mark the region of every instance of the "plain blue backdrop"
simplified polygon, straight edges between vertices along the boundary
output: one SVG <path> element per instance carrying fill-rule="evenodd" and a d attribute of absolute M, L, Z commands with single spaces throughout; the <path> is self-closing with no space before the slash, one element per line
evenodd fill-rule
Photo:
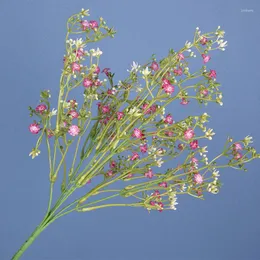
<path fill-rule="evenodd" d="M 187 40 L 192 40 L 193 34 L 198 25 L 203 32 L 214 31 L 219 24 L 225 31 L 229 46 L 225 52 L 215 52 L 211 62 L 218 74 L 218 79 L 222 84 L 224 106 L 211 105 L 191 110 L 185 108 L 188 112 L 200 114 L 207 111 L 211 116 L 210 126 L 216 131 L 215 138 L 209 144 L 209 159 L 221 151 L 227 135 L 231 135 L 236 139 L 243 139 L 247 134 L 254 136 L 254 147 L 260 151 L 260 126 L 259 122 L 260 102 L 259 44 L 260 36 L 260 0 L 250 1 L 214 1 L 134 0 L 129 1 L 117 0 L 104 1 L 62 0 L 0 0 L 1 48 L 0 66 L 2 119 L 0 129 L 1 133 L 0 230 L 0 260 L 8 260 L 29 235 L 40 221 L 46 208 L 49 185 L 48 180 L 48 167 L 46 153 L 32 161 L 28 155 L 35 143 L 35 137 L 28 132 L 28 126 L 31 122 L 27 111 L 28 105 L 37 106 L 40 89 L 50 89 L 56 101 L 64 49 L 65 25 L 68 17 L 84 8 L 89 9 L 93 19 L 103 16 L 108 24 L 115 27 L 117 33 L 115 39 L 107 39 L 94 47 L 100 47 L 104 53 L 101 59 L 101 66 L 113 68 L 118 79 L 124 79 L 133 60 L 143 64 L 155 52 L 160 58 L 167 54 L 169 48 L 180 49 Z M 204 202 L 188 196 L 180 197 L 177 211 L 157 212 L 148 213 L 143 209 L 120 208 L 111 208 L 85 214 L 71 214 L 61 219 L 46 229 L 24 255 L 21 259 L 28 260 L 156 260 L 260 260 L 259 188 L 260 178 L 260 159 L 247 166 L 248 173 L 227 169 L 221 170 L 221 179 L 225 184 L 217 196 L 208 196 Z M 241 9 L 253 10 L 246 12 Z"/>

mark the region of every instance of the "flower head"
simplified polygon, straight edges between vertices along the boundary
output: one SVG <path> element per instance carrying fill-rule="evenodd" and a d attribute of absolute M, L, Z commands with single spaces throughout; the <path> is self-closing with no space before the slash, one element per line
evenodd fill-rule
<path fill-rule="evenodd" d="M 187 140 L 189 140 L 193 138 L 195 134 L 193 129 L 190 128 L 188 129 L 184 132 L 184 138 Z"/>
<path fill-rule="evenodd" d="M 164 123 L 171 124 L 173 124 L 174 120 L 173 122 L 173 118 L 172 115 L 169 114 L 165 117 L 164 122 Z"/>
<path fill-rule="evenodd" d="M 152 175 L 154 175 L 152 170 L 150 168 L 145 174 L 144 172 L 144 176 L 150 179 L 154 176 Z"/>
<path fill-rule="evenodd" d="M 33 123 L 29 125 L 29 131 L 33 134 L 38 134 L 40 130 L 40 128 L 39 124 L 35 123 Z"/>
<path fill-rule="evenodd" d="M 86 88 L 88 88 L 92 86 L 93 84 L 92 80 L 91 80 L 88 78 L 84 78 L 83 82 L 83 86 Z"/>
<path fill-rule="evenodd" d="M 132 161 L 133 161 L 140 158 L 139 154 L 135 152 L 133 152 L 133 154 L 131 158 L 129 159 Z"/>
<path fill-rule="evenodd" d="M 89 27 L 92 29 L 96 29 L 100 26 L 98 26 L 98 22 L 94 20 L 90 20 L 92 21 L 89 21 Z"/>
<path fill-rule="evenodd" d="M 77 136 L 80 132 L 80 130 L 78 126 L 76 125 L 71 125 L 69 128 L 68 133 L 72 136 Z"/>
<path fill-rule="evenodd" d="M 203 182 L 203 178 L 201 174 L 197 173 L 195 174 L 194 175 L 194 182 L 197 184 L 202 184 Z"/>
<path fill-rule="evenodd" d="M 195 141 L 190 142 L 190 147 L 193 151 L 194 150 L 198 148 L 198 140 L 193 140 Z"/>
<path fill-rule="evenodd" d="M 41 115 L 47 108 L 48 107 L 44 104 L 41 104 L 39 105 L 35 108 L 36 112 L 40 113 Z"/>
<path fill-rule="evenodd" d="M 132 137 L 137 137 L 135 138 L 141 139 L 144 135 L 140 129 L 136 128 L 135 128 L 133 132 Z"/>
<path fill-rule="evenodd" d="M 154 61 L 154 63 L 153 61 L 150 68 L 154 71 L 155 71 L 159 70 L 159 66 L 157 62 Z"/>
<path fill-rule="evenodd" d="M 208 62 L 210 62 L 208 61 L 212 58 L 208 55 L 203 54 L 200 56 L 202 56 L 204 64 Z"/>

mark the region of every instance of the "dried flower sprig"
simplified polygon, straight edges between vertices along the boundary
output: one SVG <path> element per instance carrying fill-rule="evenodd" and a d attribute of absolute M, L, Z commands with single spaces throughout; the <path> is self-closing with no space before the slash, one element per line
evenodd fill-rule
<path fill-rule="evenodd" d="M 161 212 L 168 209 L 176 210 L 178 196 L 184 193 L 203 200 L 205 192 L 217 194 L 221 186 L 219 169 L 229 167 L 246 171 L 244 164 L 260 157 L 254 148 L 249 146 L 252 141 L 250 136 L 235 142 L 229 136 L 222 152 L 210 161 L 207 156 L 207 146 L 200 146 L 202 139 L 212 140 L 215 134 L 212 129 L 205 126 L 209 118 L 209 114 L 193 115 L 181 120 L 176 120 L 176 115 L 166 112 L 168 105 L 175 101 L 179 102 L 180 106 L 187 105 L 195 99 L 200 104 L 207 105 L 210 101 L 223 106 L 222 94 L 215 69 L 207 69 L 207 64 L 212 62 L 210 52 L 214 50 L 224 50 L 228 43 L 223 39 L 224 33 L 219 27 L 213 32 L 202 34 L 197 27 L 192 42 L 187 41 L 182 49 L 178 51 L 171 49 L 166 57 L 157 61 L 155 55 L 143 66 L 134 61 L 127 78 L 115 84 L 114 75 L 109 68 L 100 69 L 99 61 L 103 52 L 99 49 L 88 49 L 89 45 L 109 36 L 114 38 L 115 30 L 107 26 L 103 18 L 98 21 L 86 19 L 90 11 L 82 9 L 80 13 L 73 15 L 68 19 L 64 61 L 64 65 L 61 76 L 57 110 L 51 107 L 49 90 L 42 91 L 40 104 L 34 108 L 29 107 L 30 115 L 38 118 L 28 127 L 31 133 L 40 136 L 30 154 L 34 158 L 40 154 L 40 147 L 45 139 L 48 152 L 50 188 L 50 194 L 47 212 L 43 220 L 30 237 L 22 246 L 12 259 L 18 259 L 39 234 L 48 226 L 57 219 L 72 212 L 85 212 L 107 207 L 118 206 L 140 207 L 149 211 L 154 210 Z M 79 197 L 70 204 L 65 203 L 68 198 L 91 182 L 95 183 L 84 195 Z M 53 188 L 57 185 L 58 178 L 62 179 L 60 195 L 56 202 L 52 201 Z M 197 71 L 190 71 L 189 62 L 198 56 L 201 61 L 201 68 Z M 73 91 L 77 88 L 82 89 L 83 102 L 78 102 L 73 96 Z M 169 161 L 173 162 L 175 158 L 180 160 L 175 167 L 164 170 L 162 164 Z M 117 196 L 125 197 L 126 203 L 113 202 Z M 220 157 L 226 158 L 226 163 L 219 164 Z M 73 160 L 69 160 L 71 150 Z"/>

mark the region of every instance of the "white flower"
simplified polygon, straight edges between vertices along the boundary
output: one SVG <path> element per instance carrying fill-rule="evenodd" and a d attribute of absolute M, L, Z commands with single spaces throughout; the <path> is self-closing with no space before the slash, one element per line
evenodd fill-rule
<path fill-rule="evenodd" d="M 161 167 L 164 162 L 163 160 L 162 162 L 162 158 L 159 158 L 157 161 L 157 166 L 160 167 Z"/>
<path fill-rule="evenodd" d="M 127 113 L 130 115 L 137 116 L 135 117 L 142 115 L 142 113 L 140 113 L 140 109 L 136 108 L 138 107 L 134 107 L 130 109 Z"/>
<path fill-rule="evenodd" d="M 92 56 L 97 57 L 101 56 L 103 52 L 98 48 L 96 49 L 98 50 L 91 49 L 90 52 L 92 52 Z"/>
<path fill-rule="evenodd" d="M 205 134 L 208 139 L 211 140 L 212 140 L 212 136 L 216 134 L 212 131 L 214 130 L 209 128 L 206 132 Z"/>
<path fill-rule="evenodd" d="M 248 135 L 248 137 L 247 135 L 243 141 L 245 145 L 246 146 L 247 146 L 251 143 L 253 143 L 252 139 L 254 139 L 252 137 Z"/>
<path fill-rule="evenodd" d="M 220 48 L 225 48 L 227 45 L 227 41 L 225 41 L 222 39 L 218 41 L 219 47 Z"/>
<path fill-rule="evenodd" d="M 187 41 L 185 43 L 185 47 L 189 49 L 192 47 L 192 43 Z"/>
<path fill-rule="evenodd" d="M 33 148 L 30 154 L 28 155 L 33 157 L 31 158 L 33 159 L 40 154 L 40 150 L 36 148 Z"/>
<path fill-rule="evenodd" d="M 133 61 L 133 64 L 131 66 L 131 70 L 130 71 L 128 70 L 126 71 L 131 72 L 137 72 L 141 66 L 139 65 L 138 64 L 138 63 Z"/>
<path fill-rule="evenodd" d="M 176 193 L 172 192 L 169 197 L 170 203 L 170 209 L 174 210 L 178 209 L 174 206 L 178 205 Z"/>
<path fill-rule="evenodd" d="M 57 110 L 53 108 L 49 115 L 51 117 L 57 115 Z"/>
<path fill-rule="evenodd" d="M 142 73 L 144 76 L 145 77 L 147 77 L 151 72 L 148 68 L 147 66 L 146 69 L 143 70 Z"/>

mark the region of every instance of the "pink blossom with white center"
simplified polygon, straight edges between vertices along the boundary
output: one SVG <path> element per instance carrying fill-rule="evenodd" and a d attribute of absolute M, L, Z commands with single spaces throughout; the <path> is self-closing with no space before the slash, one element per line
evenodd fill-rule
<path fill-rule="evenodd" d="M 155 71 L 159 70 L 159 66 L 157 62 L 154 61 L 153 63 L 152 61 L 151 68 L 154 72 Z"/>
<path fill-rule="evenodd" d="M 109 113 L 110 112 L 110 108 L 109 105 L 105 105 L 101 107 L 103 113 Z"/>
<path fill-rule="evenodd" d="M 117 112 L 117 119 L 120 120 L 124 117 L 124 113 L 122 112 Z"/>
<path fill-rule="evenodd" d="M 197 173 L 195 174 L 194 175 L 194 182 L 197 184 L 202 184 L 203 182 L 203 176 L 201 174 Z"/>
<path fill-rule="evenodd" d="M 99 74 L 100 72 L 100 68 L 101 67 L 97 66 L 94 71 L 95 74 Z"/>
<path fill-rule="evenodd" d="M 168 137 L 172 137 L 174 134 L 174 132 L 170 131 L 165 131 L 165 135 L 170 136 Z"/>
<path fill-rule="evenodd" d="M 67 122 L 65 121 L 63 121 L 62 124 L 63 127 L 67 127 Z"/>
<path fill-rule="evenodd" d="M 168 186 L 167 183 L 168 182 L 162 182 L 158 184 L 161 188 L 162 187 L 166 188 Z"/>
<path fill-rule="evenodd" d="M 71 125 L 69 128 L 68 133 L 72 136 L 77 136 L 80 132 L 80 130 L 78 126 L 76 125 Z"/>
<path fill-rule="evenodd" d="M 193 140 L 195 141 L 190 142 L 190 147 L 193 151 L 194 150 L 198 148 L 198 140 Z"/>
<path fill-rule="evenodd" d="M 239 152 L 238 151 L 234 157 L 234 159 L 239 160 L 237 159 L 241 159 L 243 155 Z"/>
<path fill-rule="evenodd" d="M 184 60 L 185 58 L 183 54 L 181 53 L 178 54 L 179 60 Z"/>
<path fill-rule="evenodd" d="M 40 113 L 41 115 L 47 108 L 48 107 L 44 104 L 41 104 L 39 105 L 35 108 L 36 112 Z"/>
<path fill-rule="evenodd" d="M 152 206 L 155 206 L 156 204 L 156 202 L 154 201 L 150 201 L 150 203 L 148 203 Z"/>
<path fill-rule="evenodd" d="M 193 138 L 195 134 L 193 129 L 191 128 L 187 129 L 184 133 L 184 136 L 185 140 L 189 140 Z"/>
<path fill-rule="evenodd" d="M 148 172 L 144 173 L 144 176 L 150 179 L 152 178 L 154 174 L 153 173 L 151 169 L 149 169 Z"/>
<path fill-rule="evenodd" d="M 174 91 L 174 86 L 173 86 L 169 84 L 165 84 L 161 87 L 164 89 L 165 93 L 170 94 L 172 94 Z"/>
<path fill-rule="evenodd" d="M 208 75 L 210 78 L 216 78 L 217 74 L 215 70 L 210 70 L 210 71 Z"/>
<path fill-rule="evenodd" d="M 166 84 L 170 85 L 171 84 L 169 80 L 165 78 L 163 78 L 162 81 L 162 85 L 168 85 Z"/>
<path fill-rule="evenodd" d="M 114 89 L 108 89 L 107 92 L 108 95 L 114 95 L 116 93 Z"/>
<path fill-rule="evenodd" d="M 243 150 L 242 145 L 239 143 L 234 143 L 233 146 L 236 151 L 241 150 Z"/>
<path fill-rule="evenodd" d="M 157 203 L 160 208 L 160 209 L 157 210 L 160 212 L 164 211 L 163 210 L 164 204 L 161 202 L 159 202 Z"/>
<path fill-rule="evenodd" d="M 164 122 L 164 123 L 171 124 L 173 124 L 174 120 L 173 122 L 173 117 L 169 114 L 165 117 Z"/>
<path fill-rule="evenodd" d="M 131 158 L 129 159 L 132 161 L 133 161 L 140 158 L 139 154 L 135 152 L 133 152 L 133 154 Z"/>
<path fill-rule="evenodd" d="M 140 129 L 136 128 L 135 128 L 133 132 L 132 137 L 137 137 L 135 138 L 141 139 L 143 136 L 144 135 Z"/>
<path fill-rule="evenodd" d="M 183 98 L 182 99 L 182 100 L 180 104 L 185 105 L 187 105 L 189 102 L 187 99 Z"/>
<path fill-rule="evenodd" d="M 151 113 L 155 113 L 157 109 L 157 106 L 155 104 L 150 107 L 150 111 Z"/>
<path fill-rule="evenodd" d="M 202 56 L 204 64 L 208 62 L 210 62 L 208 61 L 212 58 L 208 55 L 203 54 L 200 56 Z"/>
<path fill-rule="evenodd" d="M 111 177 L 112 175 L 113 177 L 113 173 L 114 174 L 112 170 L 110 170 L 107 172 L 107 176 Z"/>
<path fill-rule="evenodd" d="M 201 44 L 204 45 L 208 42 L 207 38 L 203 36 L 201 40 L 200 41 Z"/>
<path fill-rule="evenodd" d="M 106 76 L 110 76 L 109 75 L 110 68 L 105 68 L 102 70 L 103 71 L 101 72 L 106 74 Z"/>
<path fill-rule="evenodd" d="M 90 27 L 90 25 L 88 21 L 86 20 L 80 22 L 83 30 L 85 31 L 86 29 Z"/>
<path fill-rule="evenodd" d="M 146 153 L 148 149 L 147 145 L 145 144 L 146 145 L 141 145 L 140 148 L 140 150 L 142 153 Z"/>
<path fill-rule="evenodd" d="M 37 123 L 33 123 L 29 125 L 29 131 L 33 134 L 38 134 L 40 130 L 40 127 Z"/>
<path fill-rule="evenodd" d="M 68 112 L 69 114 L 70 116 L 71 114 L 72 119 L 78 118 L 79 115 L 77 111 L 76 110 L 72 110 Z"/>
<path fill-rule="evenodd" d="M 159 190 L 155 190 L 152 195 L 157 197 L 160 198 L 160 191 Z"/>
<path fill-rule="evenodd" d="M 178 69 L 174 69 L 173 71 L 175 74 L 176 75 L 181 76 L 183 72 L 182 70 L 183 69 L 179 67 Z"/>
<path fill-rule="evenodd" d="M 78 71 L 79 72 L 81 68 L 79 64 L 75 62 L 73 62 L 72 65 L 72 72 Z"/>
<path fill-rule="evenodd" d="M 83 48 L 80 48 L 76 51 L 75 49 L 76 57 L 79 58 L 81 57 L 84 56 L 85 53 Z"/>
<path fill-rule="evenodd" d="M 209 91 L 207 89 L 204 89 L 200 92 L 204 97 L 207 96 Z"/>
<path fill-rule="evenodd" d="M 83 86 L 86 88 L 88 88 L 92 86 L 93 85 L 93 81 L 88 78 L 84 78 L 83 82 Z"/>
<path fill-rule="evenodd" d="M 91 20 L 89 23 L 91 29 L 95 29 L 98 28 L 98 22 L 94 20 Z"/>
<path fill-rule="evenodd" d="M 115 161 L 111 161 L 110 164 L 110 168 L 115 168 L 117 165 Z"/>

